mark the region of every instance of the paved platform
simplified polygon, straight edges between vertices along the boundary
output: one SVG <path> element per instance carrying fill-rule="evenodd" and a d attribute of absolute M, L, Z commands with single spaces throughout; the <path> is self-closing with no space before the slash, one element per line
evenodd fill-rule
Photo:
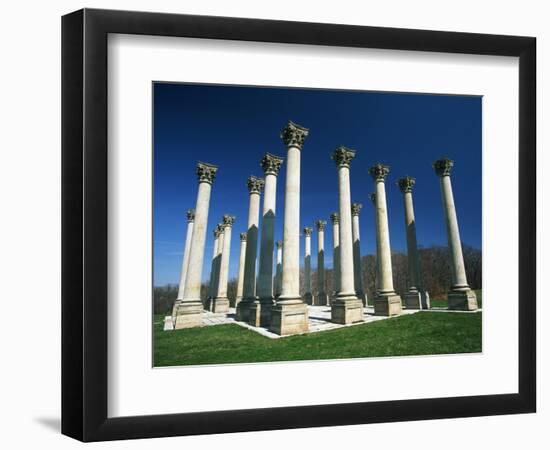
<path fill-rule="evenodd" d="M 364 308 L 363 321 L 348 325 L 335 324 L 330 321 L 331 314 L 331 310 L 330 306 L 308 306 L 309 322 L 309 331 L 304 334 L 336 329 L 384 320 L 390 320 L 398 316 L 391 317 L 381 316 L 374 316 L 374 307 L 368 307 Z M 203 326 L 212 326 L 224 324 L 235 324 L 251 330 L 269 338 L 276 339 L 283 338 L 287 336 L 280 336 L 263 327 L 255 327 L 243 322 L 237 321 L 235 308 L 230 308 L 229 313 L 213 313 L 209 311 L 204 311 L 203 318 Z M 479 312 L 482 310 L 472 311 L 451 311 L 445 308 L 431 308 L 429 311 L 445 313 L 462 313 L 469 314 Z M 164 330 L 173 330 L 173 325 L 171 316 L 165 316 Z M 411 310 L 403 309 L 401 316 L 425 312 L 427 310 Z"/>

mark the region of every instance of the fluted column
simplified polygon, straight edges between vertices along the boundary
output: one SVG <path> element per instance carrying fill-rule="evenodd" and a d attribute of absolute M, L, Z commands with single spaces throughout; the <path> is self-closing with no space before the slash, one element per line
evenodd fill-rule
<path fill-rule="evenodd" d="M 277 241 L 276 244 L 277 251 L 276 254 L 276 270 L 274 286 L 275 285 L 274 291 L 274 295 L 276 299 L 280 296 L 282 288 L 282 251 L 283 241 Z"/>
<path fill-rule="evenodd" d="M 237 316 L 240 321 L 248 322 L 250 305 L 256 300 L 255 287 L 256 289 L 256 272 L 257 250 L 258 233 L 260 206 L 260 195 L 264 185 L 264 180 L 254 176 L 250 176 L 247 181 L 249 193 L 249 208 L 247 238 L 243 290 L 243 298 L 237 308 Z"/>
<path fill-rule="evenodd" d="M 193 230 L 195 215 L 194 209 L 189 209 L 187 212 L 187 222 L 188 222 L 182 263 L 182 267 L 181 271 L 180 280 L 177 299 L 180 300 L 183 298 L 185 283 L 189 262 L 189 256 Z"/>
<path fill-rule="evenodd" d="M 467 310 L 474 310 L 478 308 L 475 292 L 470 289 L 467 281 L 457 217 L 452 188 L 450 175 L 455 162 L 446 158 L 434 162 L 433 166 L 437 175 L 439 176 L 442 199 L 445 218 L 449 249 L 451 258 L 451 279 L 452 283 L 448 297 L 448 305 L 449 309 Z"/>
<path fill-rule="evenodd" d="M 317 272 L 317 292 L 314 299 L 315 305 L 327 305 L 326 281 L 325 274 L 325 269 L 324 230 L 327 222 L 322 220 L 317 220 L 315 223 L 317 229 L 318 235 Z"/>
<path fill-rule="evenodd" d="M 242 299 L 243 295 L 243 290 L 244 274 L 246 251 L 247 237 L 247 233 L 240 233 L 240 253 L 239 262 L 238 277 L 236 298 L 235 303 L 235 308 Z"/>
<path fill-rule="evenodd" d="M 332 157 L 336 164 L 338 172 L 339 216 L 340 274 L 340 289 L 331 305 L 331 320 L 336 323 L 347 324 L 363 320 L 363 306 L 361 300 L 357 298 L 355 291 L 354 280 L 353 247 L 351 205 L 350 176 L 350 165 L 352 160 L 355 156 L 355 151 L 344 146 L 340 146 L 333 152 Z"/>
<path fill-rule="evenodd" d="M 420 268 L 420 260 L 417 246 L 416 227 L 413 203 L 412 195 L 412 191 L 415 184 L 415 178 L 407 176 L 398 180 L 398 185 L 403 195 L 407 244 L 408 276 L 408 291 L 404 294 L 405 304 L 408 309 L 429 309 L 429 295 L 423 287 L 422 276 Z"/>
<path fill-rule="evenodd" d="M 363 302 L 363 306 L 367 306 L 367 297 L 364 288 L 362 270 L 361 252 L 360 243 L 360 234 L 359 215 L 363 205 L 359 203 L 352 203 L 352 222 L 353 245 L 354 267 L 354 283 L 357 297 Z"/>
<path fill-rule="evenodd" d="M 276 208 L 276 198 L 277 176 L 284 159 L 266 152 L 260 164 L 264 170 L 265 180 L 261 234 L 261 239 L 257 288 L 256 296 L 258 297 L 254 306 L 251 307 L 249 323 L 256 326 L 268 326 L 271 318 L 271 309 L 273 305 L 273 265 L 274 243 Z"/>
<path fill-rule="evenodd" d="M 235 220 L 234 216 L 227 214 L 223 216 L 223 246 L 221 255 L 219 275 L 218 291 L 216 297 L 213 302 L 213 312 L 218 313 L 224 313 L 229 311 L 229 300 L 227 296 L 229 266 L 231 243 L 232 226 L 233 226 Z"/>
<path fill-rule="evenodd" d="M 307 308 L 300 295 L 299 271 L 300 267 L 299 249 L 300 221 L 300 196 L 301 152 L 305 139 L 310 131 L 305 128 L 290 121 L 281 133 L 281 138 L 287 148 L 287 164 L 286 168 L 283 243 L 283 258 L 282 291 L 272 311 L 272 318 L 270 329 L 277 334 L 284 335 L 303 332 L 308 330 L 308 319 Z"/>
<path fill-rule="evenodd" d="M 195 220 L 189 258 L 189 262 L 183 298 L 179 304 L 176 313 L 175 329 L 193 327 L 202 325 L 202 311 L 203 307 L 201 299 L 201 293 L 202 273 L 204 258 L 205 241 L 212 184 L 217 171 L 217 167 L 206 163 L 199 163 L 197 166 L 197 173 L 199 182 L 195 212 Z"/>
<path fill-rule="evenodd" d="M 339 235 L 339 215 L 336 211 L 330 215 L 333 226 L 333 232 L 332 236 L 333 240 L 333 287 L 332 298 L 334 299 L 340 290 L 340 258 Z"/>
<path fill-rule="evenodd" d="M 369 173 L 373 178 L 375 186 L 375 194 L 374 198 L 376 217 L 377 266 L 377 293 L 374 301 L 375 307 L 375 315 L 384 315 L 388 316 L 400 314 L 402 309 L 401 297 L 394 291 L 389 230 L 385 186 L 385 181 L 390 169 L 388 166 L 378 163 L 369 169 Z"/>
<path fill-rule="evenodd" d="M 304 252 L 304 297 L 303 295 L 304 300 L 308 305 L 313 303 L 312 289 L 311 276 L 311 240 L 312 228 L 308 227 L 303 228 L 304 234 L 305 245 Z"/>

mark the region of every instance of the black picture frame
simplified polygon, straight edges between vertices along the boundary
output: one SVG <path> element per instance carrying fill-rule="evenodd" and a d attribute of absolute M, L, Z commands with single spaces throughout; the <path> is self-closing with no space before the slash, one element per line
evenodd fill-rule
<path fill-rule="evenodd" d="M 86 9 L 62 17 L 62 433 L 83 441 L 92 441 L 342 425 L 536 412 L 536 41 L 533 37 L 494 35 L 234 18 Z M 508 56 L 519 56 L 519 166 L 517 175 L 519 179 L 519 392 L 505 394 L 306 406 L 108 418 L 107 345 L 107 248 L 107 38 L 109 33 L 184 37 L 300 44 Z"/>

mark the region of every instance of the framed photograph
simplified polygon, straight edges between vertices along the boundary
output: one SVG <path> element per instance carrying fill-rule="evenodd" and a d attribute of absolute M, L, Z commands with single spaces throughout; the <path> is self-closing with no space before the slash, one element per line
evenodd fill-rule
<path fill-rule="evenodd" d="M 536 412 L 536 401 L 536 220 L 535 91 L 536 39 L 525 37 L 86 9 L 64 16 L 62 22 L 62 243 L 62 433 L 83 441 L 93 441 Z"/>

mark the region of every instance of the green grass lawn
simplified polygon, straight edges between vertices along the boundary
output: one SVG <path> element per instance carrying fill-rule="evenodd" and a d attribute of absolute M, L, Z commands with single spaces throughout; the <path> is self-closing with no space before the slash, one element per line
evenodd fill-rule
<path fill-rule="evenodd" d="M 280 339 L 270 339 L 234 324 L 212 326 L 163 332 L 163 316 L 156 316 L 154 323 L 154 366 L 163 366 L 280 361 L 332 359 L 347 358 L 481 352 L 482 347 L 481 324 L 482 313 L 459 313 L 421 312 L 416 314 L 397 317 L 386 320 L 328 331 L 288 337 Z"/>

